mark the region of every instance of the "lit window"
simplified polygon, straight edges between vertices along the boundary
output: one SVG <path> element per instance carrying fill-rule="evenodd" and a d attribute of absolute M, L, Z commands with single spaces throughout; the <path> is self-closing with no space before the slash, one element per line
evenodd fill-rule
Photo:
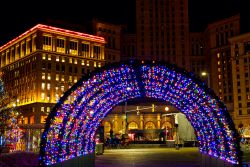
<path fill-rule="evenodd" d="M 221 79 L 221 75 L 218 75 L 218 78 Z"/>
<path fill-rule="evenodd" d="M 82 43 L 82 55 L 85 57 L 89 57 L 89 44 L 86 44 Z"/>
<path fill-rule="evenodd" d="M 86 65 L 89 66 L 90 65 L 88 60 L 87 59 Z"/>
<path fill-rule="evenodd" d="M 51 76 L 49 72 L 48 75 L 47 79 L 50 80 L 51 80 Z"/>
<path fill-rule="evenodd" d="M 65 53 L 65 40 L 63 39 L 57 38 L 56 45 L 56 51 L 61 53 Z"/>
<path fill-rule="evenodd" d="M 64 81 L 64 75 L 61 76 L 61 81 Z"/>
<path fill-rule="evenodd" d="M 47 116 L 41 116 L 41 123 L 46 123 L 46 120 Z"/>
<path fill-rule="evenodd" d="M 84 65 L 85 65 L 85 63 L 83 59 L 81 64 Z"/>
<path fill-rule="evenodd" d="M 45 60 L 46 58 L 46 54 L 43 54 L 42 59 Z"/>
<path fill-rule="evenodd" d="M 98 67 L 101 67 L 101 63 L 99 61 L 98 63 Z"/>
<path fill-rule="evenodd" d="M 47 90 L 50 90 L 50 86 L 51 87 L 49 82 L 48 84 L 47 82 Z"/>
<path fill-rule="evenodd" d="M 74 59 L 74 64 L 77 64 L 77 59 Z"/>
<path fill-rule="evenodd" d="M 97 67 L 97 63 L 95 61 L 94 63 L 94 67 Z"/>
<path fill-rule="evenodd" d="M 41 112 L 44 112 L 45 110 L 45 108 L 43 107 L 41 107 Z"/>
<path fill-rule="evenodd" d="M 47 111 L 49 114 L 50 110 L 50 107 L 47 107 Z"/>
<path fill-rule="evenodd" d="M 217 53 L 217 58 L 220 58 L 220 53 Z"/>
<path fill-rule="evenodd" d="M 77 55 L 78 48 L 77 44 L 78 45 L 77 41 L 70 41 L 69 44 L 69 53 L 73 55 Z"/>
<path fill-rule="evenodd" d="M 64 92 L 64 86 L 61 86 L 61 91 Z"/>
<path fill-rule="evenodd" d="M 59 62 L 59 56 L 56 56 L 56 61 Z"/>
<path fill-rule="evenodd" d="M 56 74 L 56 81 L 59 81 L 59 74 Z"/>
<path fill-rule="evenodd" d="M 51 60 L 51 55 L 48 55 L 48 60 Z"/>
<path fill-rule="evenodd" d="M 220 61 L 218 61 L 218 65 L 220 65 Z"/>
<path fill-rule="evenodd" d="M 55 94 L 56 101 L 60 100 L 59 99 L 59 95 L 57 94 Z"/>
<path fill-rule="evenodd" d="M 65 58 L 63 56 L 62 58 L 62 62 L 65 62 Z"/>
<path fill-rule="evenodd" d="M 43 38 L 43 50 L 46 50 L 51 51 L 52 49 L 52 37 L 50 36 L 44 35 Z"/>
<path fill-rule="evenodd" d="M 58 91 L 58 87 L 55 87 L 55 90 Z"/>
<path fill-rule="evenodd" d="M 45 93 L 41 93 L 41 100 L 45 100 Z"/>
<path fill-rule="evenodd" d="M 45 83 L 42 83 L 41 87 L 43 91 L 45 88 Z"/>
<path fill-rule="evenodd" d="M 72 58 L 69 58 L 69 63 L 72 63 Z"/>
<path fill-rule="evenodd" d="M 44 81 L 45 77 L 45 73 L 42 73 L 42 78 Z"/>
<path fill-rule="evenodd" d="M 30 124 L 34 124 L 34 116 L 31 116 L 30 119 Z"/>
<path fill-rule="evenodd" d="M 74 83 L 78 82 L 77 81 L 77 76 L 74 76 Z"/>
<path fill-rule="evenodd" d="M 72 82 L 72 76 L 69 76 L 69 82 Z"/>

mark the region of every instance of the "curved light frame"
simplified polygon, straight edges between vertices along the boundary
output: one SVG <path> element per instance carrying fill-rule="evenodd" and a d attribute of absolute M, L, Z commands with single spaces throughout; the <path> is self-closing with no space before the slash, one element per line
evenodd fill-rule
<path fill-rule="evenodd" d="M 240 164 L 238 135 L 233 122 L 225 106 L 214 93 L 202 82 L 191 73 L 170 64 L 157 64 L 134 62 L 116 64 L 99 69 L 84 77 L 65 93 L 52 110 L 47 119 L 44 132 L 41 139 L 40 156 L 40 164 L 45 166 L 57 163 L 83 155 L 94 153 L 95 147 L 95 134 L 98 127 L 106 115 L 118 104 L 134 98 L 152 98 L 166 101 L 183 113 L 184 113 L 194 128 L 199 145 L 199 150 L 204 153 L 233 164 Z"/>

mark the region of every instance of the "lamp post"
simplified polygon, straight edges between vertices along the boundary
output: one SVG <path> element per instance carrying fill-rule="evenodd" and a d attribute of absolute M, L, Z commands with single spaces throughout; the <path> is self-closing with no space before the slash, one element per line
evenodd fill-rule
<path fill-rule="evenodd" d="M 210 73 L 206 72 L 202 72 L 201 75 L 202 76 L 207 78 L 207 82 L 209 89 L 210 87 Z"/>

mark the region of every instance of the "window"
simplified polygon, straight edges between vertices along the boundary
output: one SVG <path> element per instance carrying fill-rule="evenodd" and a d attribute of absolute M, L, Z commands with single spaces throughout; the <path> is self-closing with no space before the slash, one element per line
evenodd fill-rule
<path fill-rule="evenodd" d="M 50 83 L 47 83 L 47 90 L 50 90 L 51 86 Z"/>
<path fill-rule="evenodd" d="M 86 65 L 89 66 L 90 66 L 90 64 L 88 60 L 87 61 Z"/>
<path fill-rule="evenodd" d="M 48 75 L 47 79 L 50 80 L 51 80 L 51 74 L 49 72 Z"/>
<path fill-rule="evenodd" d="M 56 51 L 60 53 L 65 53 L 65 40 L 63 39 L 57 38 L 56 43 Z"/>
<path fill-rule="evenodd" d="M 60 61 L 59 56 L 56 56 L 56 61 L 59 62 Z"/>
<path fill-rule="evenodd" d="M 50 36 L 44 35 L 43 38 L 43 50 L 53 51 L 52 50 L 52 37 Z"/>
<path fill-rule="evenodd" d="M 78 48 L 77 43 L 78 45 L 77 41 L 70 41 L 69 44 L 69 53 L 73 55 L 77 55 Z"/>
<path fill-rule="evenodd" d="M 77 76 L 74 76 L 74 83 L 78 82 L 77 81 Z"/>
<path fill-rule="evenodd" d="M 77 64 L 77 59 L 74 59 L 74 64 Z"/>
<path fill-rule="evenodd" d="M 46 79 L 45 78 L 45 73 L 42 73 L 42 80 Z"/>
<path fill-rule="evenodd" d="M 65 58 L 63 56 L 62 58 L 62 62 L 65 62 Z"/>
<path fill-rule="evenodd" d="M 44 81 L 41 85 L 41 89 L 44 90 L 45 89 L 45 85 Z"/>
<path fill-rule="evenodd" d="M 64 86 L 61 86 L 61 91 L 64 92 Z"/>
<path fill-rule="evenodd" d="M 83 59 L 81 65 L 85 65 L 85 63 Z"/>
<path fill-rule="evenodd" d="M 46 54 L 43 54 L 42 59 L 45 60 L 46 58 Z"/>
<path fill-rule="evenodd" d="M 48 55 L 48 60 L 51 60 L 51 55 Z"/>
<path fill-rule="evenodd" d="M 129 131 L 131 129 L 138 129 L 138 124 L 135 122 L 130 122 L 128 126 Z"/>
<path fill-rule="evenodd" d="M 93 57 L 93 58 L 100 59 L 101 57 L 100 52 L 101 54 L 100 47 L 101 46 L 94 46 Z"/>
<path fill-rule="evenodd" d="M 89 44 L 82 43 L 82 56 L 87 57 L 89 57 Z"/>
<path fill-rule="evenodd" d="M 41 93 L 41 100 L 45 100 L 45 93 Z"/>
<path fill-rule="evenodd" d="M 56 74 L 56 81 L 59 81 L 59 74 Z"/>
<path fill-rule="evenodd" d="M 61 81 L 64 82 L 64 75 L 61 76 Z"/>
<path fill-rule="evenodd" d="M 147 122 L 145 125 L 145 129 L 155 129 L 156 128 L 154 123 L 152 122 Z"/>
<path fill-rule="evenodd" d="M 242 115 L 242 110 L 239 110 L 239 115 Z"/>

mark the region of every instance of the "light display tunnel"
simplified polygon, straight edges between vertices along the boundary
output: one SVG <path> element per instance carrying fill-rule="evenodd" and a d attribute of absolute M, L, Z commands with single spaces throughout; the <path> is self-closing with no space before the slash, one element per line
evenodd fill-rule
<path fill-rule="evenodd" d="M 58 102 L 48 116 L 41 142 L 40 155 L 40 164 L 47 166 L 80 156 L 95 152 L 95 133 L 103 118 L 117 105 L 130 99 L 144 97 L 163 100 L 175 107 L 180 111 L 185 114 L 195 130 L 200 152 L 228 162 L 232 164 L 239 164 L 240 160 L 239 155 L 239 143 L 237 139 L 238 135 L 231 118 L 225 106 L 207 85 L 190 73 L 173 65 L 167 64 L 157 64 L 133 62 L 128 62 L 102 68 L 92 72 L 89 76 L 85 76 L 66 92 Z"/>

